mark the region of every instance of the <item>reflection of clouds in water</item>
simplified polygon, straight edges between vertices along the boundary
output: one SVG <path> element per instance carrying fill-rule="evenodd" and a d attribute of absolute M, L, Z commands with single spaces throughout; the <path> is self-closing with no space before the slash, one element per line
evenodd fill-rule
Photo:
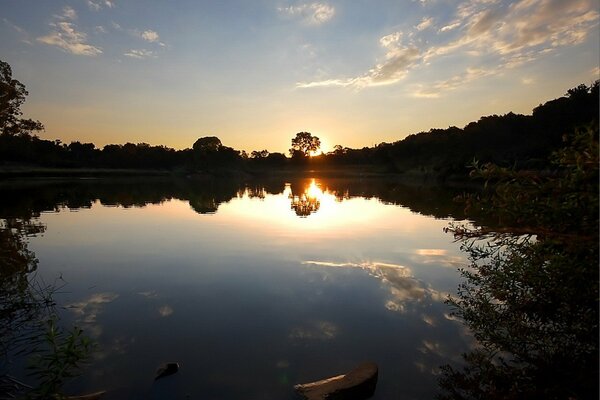
<path fill-rule="evenodd" d="M 423 315 L 422 318 L 423 321 L 427 324 L 433 327 L 434 327 L 438 324 L 437 323 L 434 317 L 427 315 Z"/>
<path fill-rule="evenodd" d="M 130 347 L 136 343 L 136 338 L 134 337 L 129 338 L 124 336 L 113 338 L 112 342 L 101 346 L 93 352 L 93 357 L 97 360 L 101 360 L 105 359 L 110 356 L 114 356 L 116 354 L 122 355 L 127 353 Z"/>
<path fill-rule="evenodd" d="M 172 307 L 166 305 L 158 308 L 158 312 L 161 317 L 167 317 L 174 313 Z"/>
<path fill-rule="evenodd" d="M 448 251 L 444 249 L 417 249 L 414 254 L 413 261 L 422 264 L 436 264 L 442 266 L 454 268 L 464 266 L 465 262 L 464 258 L 460 256 L 456 256 L 448 255 Z"/>
<path fill-rule="evenodd" d="M 293 328 L 290 333 L 289 336 L 290 339 L 299 340 L 329 340 L 334 338 L 338 335 L 338 330 L 337 326 L 330 322 L 326 321 L 316 321 L 309 325 L 311 326 L 297 327 Z"/>
<path fill-rule="evenodd" d="M 443 249 L 416 249 L 416 254 L 423 256 L 444 256 L 447 254 L 447 250 Z"/>
<path fill-rule="evenodd" d="M 68 305 L 67 308 L 71 309 L 79 318 L 84 325 L 86 325 L 86 329 L 90 334 L 92 336 L 97 337 L 101 335 L 102 331 L 102 327 L 97 324 L 97 316 L 101 313 L 104 306 L 118 298 L 118 294 L 110 292 L 106 292 L 102 293 L 97 293 L 93 294 L 86 300 Z"/>
<path fill-rule="evenodd" d="M 447 294 L 436 290 L 427 285 L 413 276 L 410 268 L 397 264 L 379 262 L 345 263 L 338 263 L 323 261 L 305 261 L 304 264 L 340 268 L 361 268 L 388 285 L 392 298 L 387 300 L 385 304 L 386 308 L 392 311 L 404 312 L 407 302 L 415 302 L 432 301 L 439 302 L 443 301 L 447 298 Z"/>
<path fill-rule="evenodd" d="M 100 293 L 92 294 L 88 299 L 81 302 L 71 304 L 66 307 L 70 308 L 75 314 L 79 315 L 84 323 L 92 323 L 96 322 L 96 317 L 101 311 L 104 304 L 114 301 L 119 295 L 115 293 L 106 292 L 104 293 Z"/>
<path fill-rule="evenodd" d="M 145 291 L 143 292 L 138 292 L 137 294 L 150 299 L 153 298 L 157 298 L 158 296 L 158 294 L 154 291 Z"/>

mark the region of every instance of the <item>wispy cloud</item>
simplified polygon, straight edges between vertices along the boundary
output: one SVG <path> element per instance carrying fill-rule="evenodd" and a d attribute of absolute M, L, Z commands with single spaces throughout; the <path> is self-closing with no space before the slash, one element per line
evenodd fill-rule
<path fill-rule="evenodd" d="M 506 70 L 531 62 L 560 47 L 576 45 L 586 40 L 592 29 L 598 25 L 599 14 L 593 0 L 521 0 L 509 4 L 494 0 L 465 1 L 458 6 L 455 14 L 438 31 L 438 40 L 428 45 L 420 44 L 430 42 L 416 40 L 420 32 L 433 26 L 433 18 L 425 17 L 406 36 L 399 32 L 394 32 L 381 38 L 379 44 L 385 52 L 384 57 L 367 72 L 360 76 L 345 78 L 338 77 L 298 83 L 296 87 L 303 88 L 338 86 L 359 88 L 398 83 L 413 69 L 431 65 L 446 55 L 463 55 L 474 60 L 472 65 L 462 73 L 441 80 L 432 84 L 419 85 L 413 95 L 420 97 L 437 97 L 445 91 L 452 90 L 482 77 L 500 74 Z M 403 41 L 404 36 L 411 39 L 407 42 Z"/>
<path fill-rule="evenodd" d="M 386 302 L 384 306 L 391 311 L 406 312 L 406 306 L 410 303 L 419 303 L 425 301 L 444 301 L 449 294 L 440 292 L 427 285 L 414 277 L 410 268 L 399 264 L 380 262 L 368 262 L 356 263 L 348 262 L 340 263 L 324 261 L 312 261 L 304 261 L 303 264 L 332 268 L 358 268 L 363 270 L 388 285 L 391 297 Z"/>
<path fill-rule="evenodd" d="M 439 32 L 445 32 L 453 30 L 461 26 L 461 22 L 459 21 L 455 21 L 446 25 L 439 29 Z"/>
<path fill-rule="evenodd" d="M 50 33 L 44 36 L 38 37 L 36 40 L 41 43 L 58 47 L 69 53 L 77 55 L 95 56 L 102 53 L 102 49 L 87 43 L 87 35 L 83 32 L 78 31 L 76 25 L 72 21 L 77 20 L 77 14 L 73 8 L 67 6 L 63 8 L 63 14 L 54 16 L 55 21 L 49 24 L 52 28 Z"/>
<path fill-rule="evenodd" d="M 108 0 L 87 0 L 87 4 L 90 10 L 97 11 L 99 11 L 104 8 L 114 8 L 116 4 L 112 1 Z"/>
<path fill-rule="evenodd" d="M 2 20 L 4 24 L 11 28 L 12 29 L 16 32 L 17 32 L 21 39 L 20 40 L 25 43 L 31 45 L 32 43 L 29 36 L 28 32 L 24 29 L 5 18 L 2 19 Z"/>
<path fill-rule="evenodd" d="M 332 19 L 335 14 L 335 8 L 327 3 L 321 3 L 316 2 L 312 3 L 305 3 L 297 5 L 292 5 L 285 7 L 279 7 L 278 10 L 281 15 L 292 18 L 299 18 L 304 22 L 311 25 L 320 25 Z"/>
<path fill-rule="evenodd" d="M 123 54 L 128 57 L 139 59 L 156 58 L 156 53 L 152 51 L 144 49 L 132 49 Z"/>
<path fill-rule="evenodd" d="M 333 86 L 341 86 L 345 87 L 350 86 L 360 88 L 393 84 L 403 79 L 407 74 L 421 59 L 421 52 L 416 45 L 412 43 L 404 44 L 402 32 L 395 32 L 380 38 L 380 45 L 387 50 L 384 59 L 362 76 L 345 79 L 333 79 L 311 82 L 298 83 L 296 87 L 303 88 Z"/>
<path fill-rule="evenodd" d="M 415 28 L 419 31 L 425 30 L 433 25 L 434 19 L 431 17 L 427 18 L 425 16 Z"/>
<path fill-rule="evenodd" d="M 66 5 L 63 9 L 63 14 L 55 17 L 62 20 L 73 20 L 77 19 L 77 14 L 75 10 L 71 7 Z"/>

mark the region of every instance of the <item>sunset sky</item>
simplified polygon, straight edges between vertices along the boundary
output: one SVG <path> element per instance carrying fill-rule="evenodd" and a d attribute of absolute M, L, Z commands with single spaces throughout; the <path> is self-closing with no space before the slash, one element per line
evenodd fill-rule
<path fill-rule="evenodd" d="M 211 1 L 188 0 L 0 0 L 0 59 L 12 65 L 14 77 L 24 83 L 30 93 L 24 108 L 26 117 L 38 119 L 46 126 L 41 138 L 94 143 L 100 147 L 108 143 L 142 142 L 187 148 L 200 136 L 218 136 L 225 145 L 247 151 L 263 149 L 286 152 L 295 133 L 306 130 L 321 138 L 325 152 L 337 144 L 354 148 L 399 140 L 409 134 L 432 128 L 461 127 L 483 115 L 515 112 L 528 114 L 536 105 L 564 94 L 568 88 L 600 78 L 599 2 L 595 0 L 456 1 L 452 0 L 371 0 L 340 1 L 233 0 Z"/>

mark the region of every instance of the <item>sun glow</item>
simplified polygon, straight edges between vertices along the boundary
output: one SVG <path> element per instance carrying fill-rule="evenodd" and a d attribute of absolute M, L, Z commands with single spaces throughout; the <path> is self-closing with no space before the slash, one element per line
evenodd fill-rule
<path fill-rule="evenodd" d="M 322 154 L 325 154 L 333 150 L 326 138 L 324 139 L 320 138 L 320 148 L 315 151 L 313 151 L 309 152 L 309 156 L 312 157 L 318 156 Z"/>
<path fill-rule="evenodd" d="M 313 198 L 317 200 L 320 200 L 323 196 L 323 191 L 318 187 L 314 178 L 313 178 L 310 183 L 305 193 L 306 193 L 307 197 Z"/>

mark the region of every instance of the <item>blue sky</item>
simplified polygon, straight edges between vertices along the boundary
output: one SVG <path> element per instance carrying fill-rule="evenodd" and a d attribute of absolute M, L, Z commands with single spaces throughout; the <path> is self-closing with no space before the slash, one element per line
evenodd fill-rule
<path fill-rule="evenodd" d="M 179 148 L 189 147 L 200 136 L 216 135 L 227 145 L 248 151 L 262 149 L 285 152 L 296 132 L 309 131 L 321 138 L 326 151 L 336 144 L 355 148 L 398 140 L 417 131 L 463 125 L 484 115 L 513 112 L 528 113 L 538 104 L 564 94 L 568 88 L 599 79 L 599 3 L 595 0 L 481 0 L 475 1 L 441 0 L 270 1 L 82 0 L 61 1 L 0 0 L 0 59 L 11 64 L 14 76 L 26 85 L 30 93 L 24 109 L 28 117 L 38 119 L 47 126 L 42 138 L 93 142 L 100 146 L 108 143 L 145 142 Z"/>

